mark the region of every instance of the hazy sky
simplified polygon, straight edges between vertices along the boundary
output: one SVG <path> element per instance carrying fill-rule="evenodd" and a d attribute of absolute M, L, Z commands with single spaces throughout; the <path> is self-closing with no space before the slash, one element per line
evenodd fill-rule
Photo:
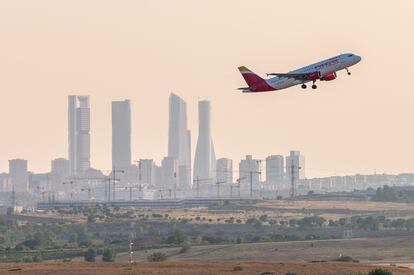
<path fill-rule="evenodd" d="M 262 159 L 271 154 L 287 154 L 290 149 L 302 150 L 307 160 L 307 176 L 355 173 L 414 172 L 414 87 L 410 80 L 414 74 L 414 34 L 413 1 L 270 1 L 233 0 L 183 1 L 176 0 L 118 1 L 88 0 L 71 1 L 16 0 L 0 2 L 0 125 L 0 171 L 8 171 L 8 159 L 24 158 L 29 160 L 29 169 L 38 172 L 50 170 L 50 159 L 67 156 L 67 94 L 90 94 L 92 107 L 91 144 L 92 166 L 109 170 L 111 158 L 111 100 L 131 99 L 133 131 L 133 159 L 153 158 L 159 161 L 167 152 L 168 110 L 168 95 L 172 90 L 187 101 L 189 122 L 192 131 L 193 153 L 197 136 L 197 100 L 208 99 L 212 101 L 212 131 L 217 157 L 231 157 L 237 163 L 246 153 Z M 278 92 L 258 94 L 241 94 L 235 88 L 246 86 L 236 67 L 244 65 L 262 75 L 267 72 L 285 72 L 345 52 L 352 52 L 362 56 L 362 62 L 353 67 L 351 78 L 342 71 L 336 81 L 319 83 L 319 89 L 302 91 L 300 86 Z"/>

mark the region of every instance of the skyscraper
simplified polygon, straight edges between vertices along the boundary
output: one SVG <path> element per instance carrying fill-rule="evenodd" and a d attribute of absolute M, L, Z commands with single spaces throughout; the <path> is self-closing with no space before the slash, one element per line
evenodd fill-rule
<path fill-rule="evenodd" d="M 209 101 L 205 100 L 199 102 L 198 106 L 199 110 L 199 131 L 194 164 L 194 179 L 202 180 L 205 182 L 215 182 L 216 176 L 216 158 L 215 154 L 214 147 L 211 135 L 210 116 L 210 111 L 211 109 Z"/>
<path fill-rule="evenodd" d="M 27 160 L 19 159 L 12 159 L 14 160 L 9 160 L 9 176 L 12 184 L 12 188 L 13 188 L 15 192 L 28 192 L 29 188 L 29 180 L 28 167 Z"/>
<path fill-rule="evenodd" d="M 113 101 L 112 104 L 112 167 L 124 169 L 131 165 L 131 121 L 130 100 L 125 100 L 123 101 Z"/>
<path fill-rule="evenodd" d="M 177 159 L 179 167 L 180 175 L 177 183 L 183 188 L 189 188 L 191 185 L 191 136 L 190 132 L 187 128 L 187 115 L 186 102 L 172 92 L 169 99 L 169 128 L 168 151 L 168 157 Z"/>
<path fill-rule="evenodd" d="M 90 115 L 89 96 L 82 96 L 70 95 L 68 98 L 68 130 L 69 152 L 69 159 L 71 175 L 81 174 L 90 168 Z"/>
<path fill-rule="evenodd" d="M 275 189 L 280 188 L 283 183 L 284 177 L 284 157 L 280 155 L 272 155 L 266 158 L 266 184 L 268 188 L 270 188 Z"/>

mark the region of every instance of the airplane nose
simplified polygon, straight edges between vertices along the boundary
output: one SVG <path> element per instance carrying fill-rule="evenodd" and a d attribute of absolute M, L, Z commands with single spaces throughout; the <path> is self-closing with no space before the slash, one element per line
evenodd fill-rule
<path fill-rule="evenodd" d="M 361 56 L 356 56 L 356 61 L 359 62 L 362 60 Z"/>

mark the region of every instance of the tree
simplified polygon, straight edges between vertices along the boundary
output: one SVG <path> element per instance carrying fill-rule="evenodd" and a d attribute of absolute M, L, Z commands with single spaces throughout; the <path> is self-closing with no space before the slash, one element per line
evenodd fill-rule
<path fill-rule="evenodd" d="M 399 200 L 400 199 L 399 195 L 396 190 L 391 187 L 387 186 L 389 185 L 384 185 L 383 188 L 379 187 L 377 188 L 376 193 L 372 198 L 372 200 L 377 201 L 385 201 L 394 202 Z"/>
<path fill-rule="evenodd" d="M 169 243 L 174 243 L 179 244 L 185 242 L 187 239 L 188 238 L 185 233 L 178 229 L 175 229 L 169 237 L 167 238 L 166 242 Z"/>
<path fill-rule="evenodd" d="M 90 248 L 85 252 L 84 257 L 85 261 L 90 262 L 95 262 L 96 254 L 97 254 L 96 249 L 92 248 Z"/>
<path fill-rule="evenodd" d="M 185 243 L 184 243 L 179 252 L 180 253 L 182 254 L 188 252 L 190 250 L 191 246 L 191 244 L 187 242 Z"/>
<path fill-rule="evenodd" d="M 113 262 L 115 259 L 116 254 L 115 250 L 111 247 L 105 247 L 103 251 L 102 257 L 102 261 L 107 262 Z"/>
<path fill-rule="evenodd" d="M 406 221 L 404 219 L 398 218 L 400 219 L 393 220 L 391 223 L 392 227 L 396 228 L 397 229 L 402 229 L 405 225 Z"/>
<path fill-rule="evenodd" d="M 27 255 L 28 256 L 24 256 L 22 259 L 23 262 L 28 263 L 33 262 L 33 261 L 32 257 Z"/>
<path fill-rule="evenodd" d="M 90 237 L 85 226 L 83 224 L 79 229 L 77 233 L 77 241 L 79 246 L 84 246 L 86 247 L 90 245 L 91 243 Z"/>
<path fill-rule="evenodd" d="M 33 262 L 39 263 L 43 261 L 42 255 L 40 254 L 35 254 L 37 255 L 33 256 Z"/>
<path fill-rule="evenodd" d="M 268 219 L 268 215 L 264 214 L 260 216 L 259 219 L 261 222 L 266 222 Z"/>
<path fill-rule="evenodd" d="M 367 230 L 373 231 L 377 231 L 379 228 L 380 220 L 376 217 L 368 216 L 370 217 L 365 218 L 362 222 L 361 227 Z"/>
<path fill-rule="evenodd" d="M 87 217 L 87 223 L 95 223 L 96 219 L 96 216 L 93 214 L 89 214 Z"/>
<path fill-rule="evenodd" d="M 167 259 L 167 257 L 165 253 L 161 252 L 155 252 L 153 253 L 147 257 L 147 260 L 150 262 L 159 262 L 166 261 Z"/>
<path fill-rule="evenodd" d="M 410 228 L 414 228 L 414 218 L 409 218 L 411 219 L 406 220 L 405 225 L 406 229 L 409 231 L 412 229 Z"/>
<path fill-rule="evenodd" d="M 373 270 L 368 273 L 368 275 L 392 275 L 392 272 L 388 270 L 380 268 L 376 268 L 378 269 Z"/>

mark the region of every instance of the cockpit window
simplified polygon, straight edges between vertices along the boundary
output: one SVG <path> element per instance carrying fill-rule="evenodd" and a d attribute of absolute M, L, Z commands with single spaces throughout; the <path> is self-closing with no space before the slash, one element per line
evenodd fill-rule
<path fill-rule="evenodd" d="M 348 57 L 352 57 L 353 55 L 354 54 L 349 54 Z"/>

